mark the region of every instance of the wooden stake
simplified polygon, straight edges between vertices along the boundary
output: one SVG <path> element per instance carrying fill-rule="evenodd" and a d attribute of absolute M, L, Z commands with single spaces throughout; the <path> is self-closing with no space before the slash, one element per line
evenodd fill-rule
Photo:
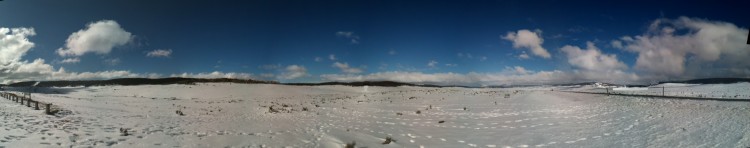
<path fill-rule="evenodd" d="M 45 112 L 47 115 L 51 115 L 52 114 L 51 111 L 51 103 L 47 103 L 49 104 L 45 104 Z"/>

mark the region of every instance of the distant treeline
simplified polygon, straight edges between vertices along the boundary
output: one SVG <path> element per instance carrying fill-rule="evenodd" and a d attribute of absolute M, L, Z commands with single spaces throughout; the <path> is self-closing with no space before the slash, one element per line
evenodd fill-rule
<path fill-rule="evenodd" d="M 87 80 L 65 81 L 30 81 L 14 83 L 4 86 L 19 87 L 26 87 L 33 86 L 38 82 L 37 87 L 54 87 L 77 86 L 93 86 L 116 85 L 157 85 L 180 84 L 211 83 L 225 82 L 253 84 L 277 84 L 302 86 L 342 85 L 345 86 L 382 86 L 387 87 L 408 86 L 431 87 L 462 87 L 473 88 L 473 87 L 454 85 L 447 86 L 443 85 L 418 84 L 390 81 L 370 81 L 348 82 L 333 82 L 311 83 L 281 83 L 274 81 L 267 81 L 247 79 L 215 78 L 216 79 L 202 78 L 190 78 L 172 77 L 170 78 L 159 78 L 155 79 L 145 78 L 122 78 L 106 80 Z M 681 81 L 669 81 L 659 82 L 659 84 L 666 83 L 677 83 L 700 84 L 725 84 L 743 82 L 750 82 L 750 78 L 707 78 L 705 79 L 697 79 Z M 586 82 L 584 83 L 560 84 L 554 86 L 592 85 L 596 82 Z M 508 86 L 485 86 L 492 88 L 518 87 L 531 86 L 536 86 L 534 85 L 510 85 Z M 629 87 L 647 87 L 647 85 L 626 85 Z M 602 83 L 600 84 L 611 86 L 625 86 L 621 85 L 606 83 Z"/>
<path fill-rule="evenodd" d="M 157 85 L 180 84 L 189 84 L 202 83 L 223 82 L 242 83 L 259 84 L 279 84 L 275 81 L 266 81 L 247 79 L 241 79 L 219 78 L 212 79 L 198 78 L 188 78 L 172 77 L 170 78 L 159 78 L 155 79 L 145 78 L 122 78 L 106 80 L 88 80 L 66 81 L 30 81 L 14 83 L 7 85 L 13 87 L 26 87 L 33 86 L 38 82 L 37 87 L 54 87 L 77 86 L 93 86 L 116 85 Z"/>
<path fill-rule="evenodd" d="M 402 82 L 386 81 L 362 81 L 358 82 L 333 82 L 313 83 L 284 83 L 287 85 L 309 86 L 333 85 L 355 86 L 380 86 L 389 87 L 406 86 L 410 86 L 431 87 L 442 87 L 444 86 L 434 85 L 423 85 L 407 83 Z"/>

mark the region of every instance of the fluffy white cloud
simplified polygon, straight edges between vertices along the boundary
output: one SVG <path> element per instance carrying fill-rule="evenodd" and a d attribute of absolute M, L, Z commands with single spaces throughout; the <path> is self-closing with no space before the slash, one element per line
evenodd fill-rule
<path fill-rule="evenodd" d="M 39 58 L 30 63 L 26 62 L 25 62 L 17 67 L 16 68 L 14 72 L 20 73 L 24 73 L 43 72 L 49 72 L 53 71 L 53 67 L 51 65 L 47 64 L 45 64 L 45 60 L 40 58 Z"/>
<path fill-rule="evenodd" d="M 582 49 L 576 46 L 566 45 L 560 49 L 567 55 L 568 63 L 569 64 L 576 69 L 569 72 L 572 75 L 579 79 L 585 80 L 609 82 L 630 84 L 631 83 L 643 83 L 645 79 L 633 73 L 624 71 L 629 67 L 623 62 L 618 60 L 617 56 L 614 54 L 605 54 L 598 48 L 597 48 L 593 42 L 587 42 L 587 49 Z"/>
<path fill-rule="evenodd" d="M 175 77 L 194 78 L 223 78 L 244 79 L 256 79 L 253 75 L 249 73 L 244 73 L 226 72 L 213 71 L 215 72 L 207 73 L 191 73 L 173 74 L 169 76 L 171 77 Z"/>
<path fill-rule="evenodd" d="M 22 57 L 34 46 L 33 42 L 29 41 L 27 37 L 35 35 L 34 30 L 30 28 L 0 28 L 0 83 L 6 84 L 11 83 L 25 81 L 67 80 L 81 80 L 104 79 L 123 78 L 138 77 L 159 78 L 163 76 L 155 73 L 135 73 L 125 70 L 113 70 L 93 72 L 68 72 L 62 67 L 56 70 L 53 66 L 46 63 L 44 59 L 39 58 L 32 61 L 21 61 Z M 241 78 L 245 79 L 252 78 L 252 74 L 242 73 L 233 73 L 213 72 L 211 73 L 194 73 L 173 74 L 172 76 L 203 78 Z M 61 61 L 63 63 L 70 63 L 80 61 L 78 58 L 69 58 Z M 106 61 L 119 61 L 119 59 L 110 59 Z"/>
<path fill-rule="evenodd" d="M 361 73 L 362 71 L 362 70 L 358 68 L 354 68 L 349 66 L 348 63 L 344 63 L 336 62 L 331 66 L 334 67 L 339 68 L 342 72 L 346 73 L 353 74 Z"/>
<path fill-rule="evenodd" d="M 398 53 L 394 50 L 389 50 L 388 54 L 391 55 L 395 55 Z"/>
<path fill-rule="evenodd" d="M 616 70 L 623 69 L 627 69 L 627 65 L 617 59 L 617 56 L 613 54 L 603 54 L 600 49 L 595 46 L 593 42 L 587 42 L 587 49 L 582 49 L 576 46 L 566 45 L 560 49 L 566 54 L 568 59 L 568 63 L 575 67 L 580 68 L 585 70 L 600 71 Z"/>
<path fill-rule="evenodd" d="M 550 58 L 551 56 L 549 52 L 541 46 L 544 41 L 540 36 L 542 30 L 538 30 L 532 31 L 525 29 L 523 29 L 516 32 L 509 32 L 504 36 L 500 38 L 513 42 L 513 47 L 518 49 L 519 48 L 525 48 L 530 50 L 534 55 L 539 56 L 543 58 Z"/>
<path fill-rule="evenodd" d="M 96 22 L 88 24 L 86 28 L 74 33 L 70 35 L 66 41 L 66 44 L 64 48 L 59 48 L 56 52 L 61 56 L 80 56 L 86 53 L 91 52 L 99 54 L 108 54 L 115 47 L 124 45 L 132 39 L 131 33 L 125 31 L 117 22 L 110 20 L 104 20 Z"/>
<path fill-rule="evenodd" d="M 315 57 L 314 60 L 316 62 L 321 62 L 323 59 L 320 57 Z"/>
<path fill-rule="evenodd" d="M 623 45 L 622 41 L 616 40 L 612 40 L 614 41 L 610 41 L 612 42 L 610 43 L 613 48 L 617 48 L 621 49 L 624 48 Z"/>
<path fill-rule="evenodd" d="M 28 51 L 36 45 L 29 41 L 28 37 L 36 35 L 36 34 L 33 28 L 0 28 L 0 66 L 9 64 L 13 62 L 19 61 L 26 53 Z"/>
<path fill-rule="evenodd" d="M 278 76 L 278 79 L 288 79 L 286 80 L 299 78 L 307 75 L 307 70 L 304 66 L 294 65 L 290 65 L 285 68 L 285 72 Z"/>
<path fill-rule="evenodd" d="M 427 62 L 427 67 L 433 68 L 437 68 L 437 66 L 438 62 L 434 60 L 429 60 L 431 61 Z"/>
<path fill-rule="evenodd" d="M 516 73 L 517 74 L 527 74 L 533 72 L 533 71 L 526 70 L 524 67 L 518 66 L 514 66 L 513 69 Z"/>
<path fill-rule="evenodd" d="M 170 57 L 171 53 L 172 55 L 172 50 L 170 49 L 159 49 L 155 50 L 148 52 L 146 56 L 151 57 Z"/>
<path fill-rule="evenodd" d="M 359 42 L 360 37 L 353 32 L 343 31 L 338 31 L 337 33 L 336 31 L 336 36 L 343 37 L 350 40 L 352 44 L 358 44 Z"/>
<path fill-rule="evenodd" d="M 60 63 L 67 64 L 71 64 L 78 63 L 80 62 L 80 58 L 67 58 L 61 61 L 60 62 Z"/>
<path fill-rule="evenodd" d="M 530 57 L 528 54 L 524 53 L 521 54 L 517 57 L 520 59 L 529 59 Z"/>
<path fill-rule="evenodd" d="M 669 78 L 720 77 L 747 76 L 750 75 L 750 62 L 746 62 L 750 55 L 750 45 L 745 44 L 746 37 L 748 36 L 748 29 L 744 28 L 740 28 L 731 23 L 693 18 L 683 17 L 676 19 L 659 19 L 652 22 L 647 32 L 642 35 L 632 37 L 626 36 L 613 42 L 613 47 L 618 47 L 638 54 L 634 68 L 648 75 Z M 617 42 L 622 42 L 620 47 Z"/>
<path fill-rule="evenodd" d="M 432 60 L 428 62 L 427 66 L 431 68 L 436 68 L 438 63 L 437 61 L 433 60 Z"/>

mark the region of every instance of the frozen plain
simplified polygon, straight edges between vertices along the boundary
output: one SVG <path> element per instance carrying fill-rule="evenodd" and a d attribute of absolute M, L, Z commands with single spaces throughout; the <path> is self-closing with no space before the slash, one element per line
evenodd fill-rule
<path fill-rule="evenodd" d="M 32 95 L 34 99 L 55 104 L 64 110 L 53 117 L 5 99 L 0 99 L 0 147 L 268 147 L 342 147 L 347 143 L 356 142 L 356 147 L 746 147 L 750 146 L 750 102 L 733 102 L 647 98 L 572 93 L 557 91 L 562 88 L 530 87 L 522 88 L 466 88 L 299 86 L 264 84 L 200 83 L 196 85 L 158 85 L 75 87 L 42 89 Z M 130 135 L 122 136 L 119 128 L 130 128 Z M 382 144 L 387 136 L 396 140 L 389 144 Z M 737 91 L 740 95 L 749 91 Z M 178 109 L 185 115 L 177 115 Z"/>

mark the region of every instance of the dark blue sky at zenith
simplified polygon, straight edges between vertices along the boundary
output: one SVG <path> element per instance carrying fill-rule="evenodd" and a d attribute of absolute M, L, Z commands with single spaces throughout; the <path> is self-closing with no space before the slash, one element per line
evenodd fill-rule
<path fill-rule="evenodd" d="M 750 22 L 747 9 L 750 5 L 748 1 L 519 1 L 512 0 L 483 1 L 367 1 L 353 0 L 331 1 L 196 1 L 108 0 L 5 0 L 0 3 L 0 28 L 33 28 L 34 34 L 26 38 L 35 45 L 17 60 L 0 61 L 7 65 L 21 65 L 33 63 L 34 59 L 44 59 L 44 64 L 51 66 L 52 72 L 38 71 L 36 77 L 12 76 L 26 71 L 18 70 L 20 66 L 6 66 L 2 82 L 53 79 L 89 79 L 132 76 L 147 77 L 185 76 L 192 77 L 238 77 L 293 82 L 376 80 L 393 80 L 423 83 L 478 85 L 490 85 L 512 83 L 557 83 L 581 81 L 604 81 L 624 83 L 637 83 L 664 80 L 709 77 L 750 77 L 750 65 L 737 60 L 750 56 L 750 47 L 745 44 Z M 87 25 L 105 22 L 115 22 L 124 31 L 131 34 L 126 43 L 113 45 L 110 52 L 66 46 L 69 42 L 88 45 L 91 41 L 69 39 L 74 32 L 87 31 L 106 39 L 107 33 L 98 34 Z M 523 46 L 527 38 L 521 38 L 522 30 L 535 35 L 542 41 L 537 46 L 549 53 L 548 57 L 534 52 L 535 44 Z M 66 55 L 60 53 L 61 48 L 69 50 L 88 50 L 80 54 Z M 170 52 L 157 55 L 148 54 L 157 50 Z M 517 36 L 520 41 L 514 41 L 510 35 Z M 13 50 L 2 45 L 0 50 Z M 677 43 L 692 42 L 684 46 Z M 119 74 L 102 74 L 107 71 Z M 595 48 L 589 48 L 589 41 Z M 639 41 L 637 36 L 646 38 Z M 59 71 L 63 66 L 65 73 Z"/>

